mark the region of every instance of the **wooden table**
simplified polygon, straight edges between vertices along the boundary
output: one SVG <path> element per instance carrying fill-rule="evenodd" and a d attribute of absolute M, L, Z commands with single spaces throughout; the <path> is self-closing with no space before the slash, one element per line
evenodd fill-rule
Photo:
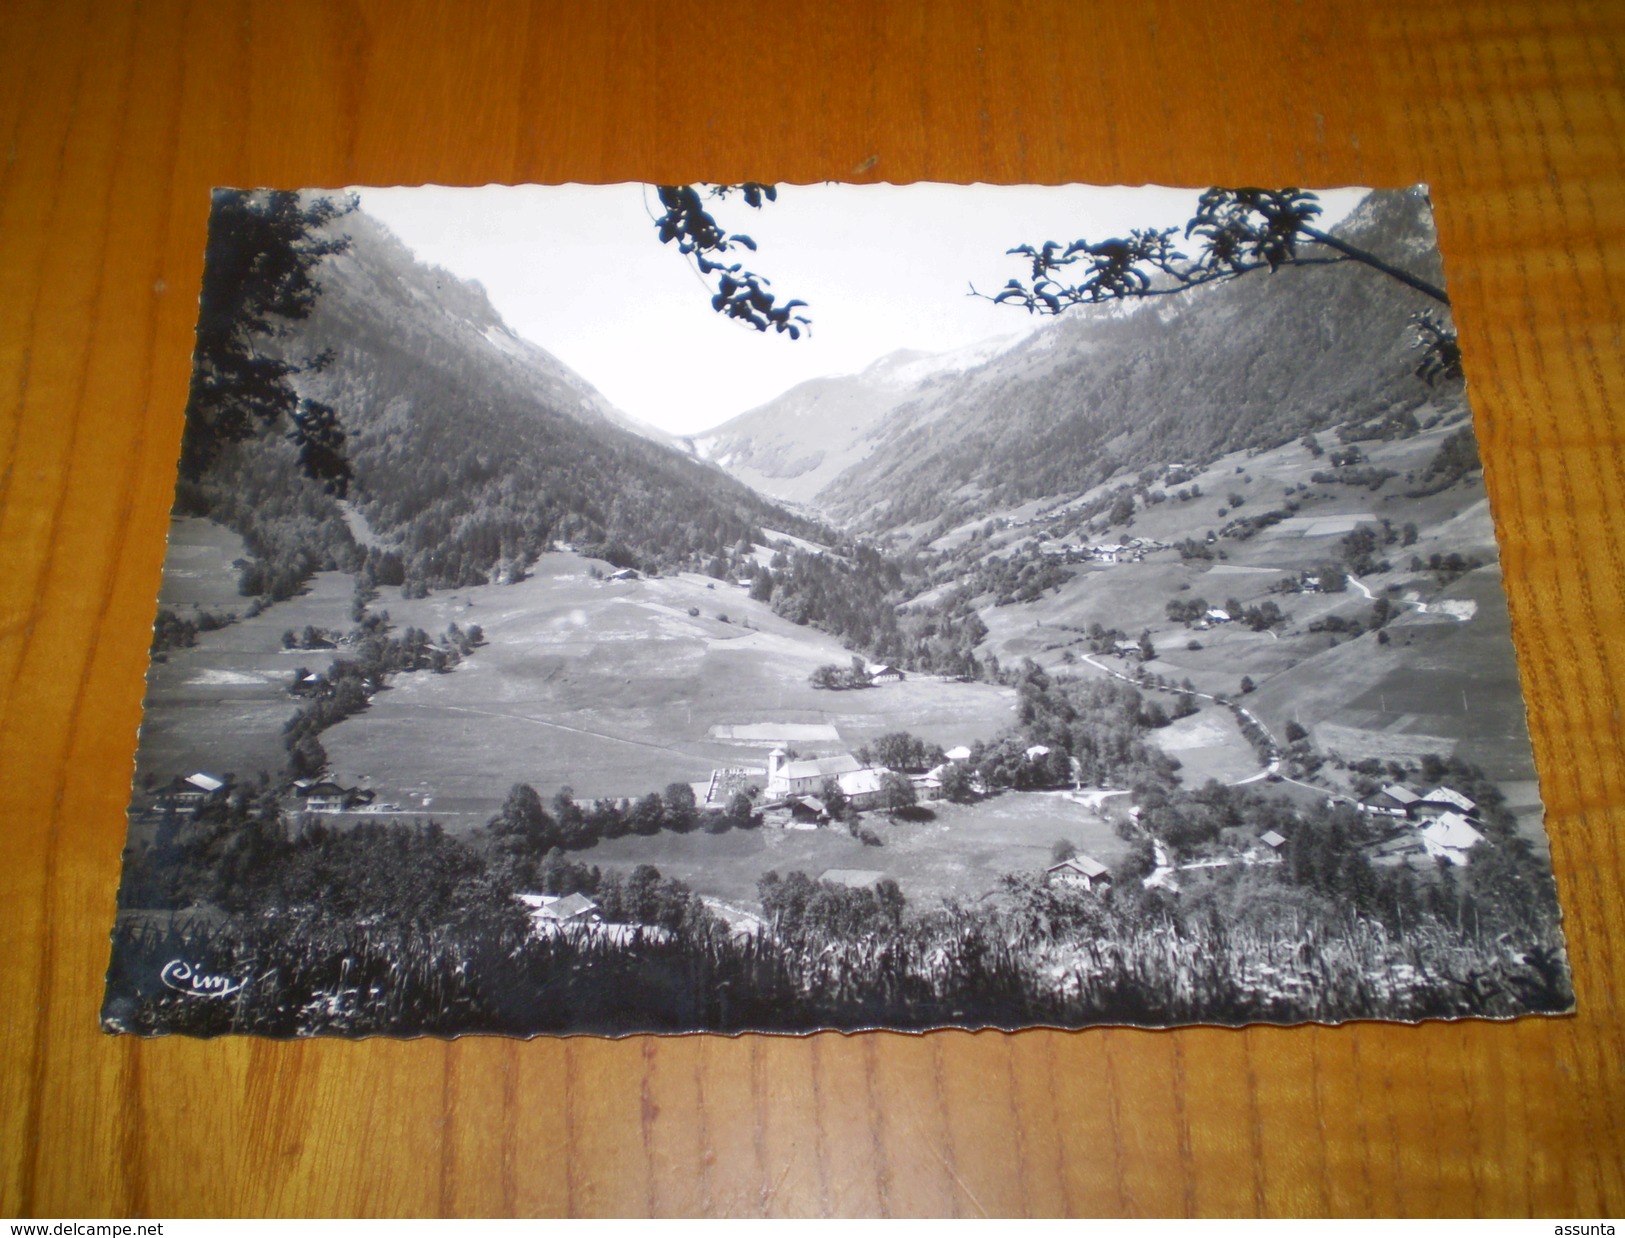
<path fill-rule="evenodd" d="M 115 2 L 8 0 L 0 10 L 0 813 L 0 1213 L 67 1216 L 241 1214 L 1618 1214 L 1625 1205 L 1625 770 L 1620 723 L 1625 672 L 1625 176 L 1625 8 L 1605 1 L 1101 4 L 1024 0 L 854 4 Z M 210 185 L 749 179 L 1432 185 L 1492 494 L 1575 971 L 1577 1016 L 1499 1024 L 1131 1032 L 285 1044 L 108 1039 L 96 1028 L 131 760 L 181 422 Z"/>

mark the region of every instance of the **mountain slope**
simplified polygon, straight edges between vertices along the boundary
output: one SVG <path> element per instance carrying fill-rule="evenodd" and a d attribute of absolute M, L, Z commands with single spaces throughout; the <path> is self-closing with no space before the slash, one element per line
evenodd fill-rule
<path fill-rule="evenodd" d="M 766 404 L 684 442 L 697 456 L 713 461 L 760 492 L 785 501 L 805 504 L 845 470 L 861 461 L 879 444 L 872 431 L 904 402 L 913 402 L 1012 347 L 1019 337 L 1004 336 L 939 355 L 904 349 L 886 356 L 856 374 L 821 377 L 800 384 Z"/>
<path fill-rule="evenodd" d="M 870 532 L 965 520 L 1041 497 L 1078 493 L 1120 470 L 1176 460 L 1203 462 L 1227 451 L 1278 444 L 1323 426 L 1421 404 L 1428 392 L 1415 376 L 1409 316 L 1435 304 L 1387 276 L 1353 262 L 1334 266 L 1288 268 L 1169 297 L 1079 309 L 972 368 L 936 376 L 899 393 L 858 429 L 859 442 L 844 437 L 841 419 L 784 421 L 770 455 L 782 467 L 822 450 L 827 460 L 858 458 L 809 497 L 818 511 Z M 1375 192 L 1337 228 L 1337 234 L 1435 282 L 1440 279 L 1430 209 L 1420 190 Z M 714 457 L 744 479 L 761 484 L 748 468 L 771 473 L 736 443 Z"/>
<path fill-rule="evenodd" d="M 346 252 L 326 260 L 317 274 L 322 290 L 313 311 L 269 345 L 296 361 L 331 352 L 327 366 L 299 377 L 300 396 L 331 405 L 344 429 L 355 477 L 350 496 L 377 542 L 369 554 L 382 583 L 453 587 L 511 575 L 560 538 L 626 566 L 696 566 L 758 537 L 761 524 L 797 533 L 818 531 L 619 413 L 592 387 L 549 353 L 512 335 L 478 285 L 421 264 L 383 226 L 357 210 L 330 225 L 350 238 Z M 256 553 L 273 557 L 321 543 L 306 570 L 327 560 L 354 567 L 359 558 L 337 505 L 294 474 L 279 436 L 267 436 L 226 454 L 203 488 L 210 513 L 261 527 Z M 283 527 L 277 516 L 284 489 L 301 495 L 298 527 Z"/>

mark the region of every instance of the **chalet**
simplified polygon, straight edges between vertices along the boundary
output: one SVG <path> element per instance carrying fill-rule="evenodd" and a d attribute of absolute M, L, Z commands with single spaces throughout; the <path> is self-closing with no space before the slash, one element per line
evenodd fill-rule
<path fill-rule="evenodd" d="M 936 769 L 925 773 L 907 775 L 918 799 L 923 801 L 939 799 L 943 796 L 941 778 Z"/>
<path fill-rule="evenodd" d="M 855 808 L 864 809 L 872 807 L 880 801 L 882 787 L 881 782 L 883 771 L 871 768 L 860 768 L 837 775 L 837 785 Z"/>
<path fill-rule="evenodd" d="M 1138 641 L 1119 639 L 1114 642 L 1114 652 L 1120 656 L 1138 656 L 1140 652 L 1140 646 Z"/>
<path fill-rule="evenodd" d="M 1361 811 L 1371 814 L 1395 817 L 1408 817 L 1412 808 L 1420 798 L 1400 784 L 1389 784 L 1369 800 L 1359 805 Z"/>
<path fill-rule="evenodd" d="M 906 677 L 901 670 L 886 664 L 871 664 L 866 667 L 866 671 L 871 683 L 892 682 L 902 682 Z"/>
<path fill-rule="evenodd" d="M 844 886 L 853 889 L 874 889 L 886 877 L 883 872 L 872 870 L 829 869 L 820 874 L 818 881 Z"/>
<path fill-rule="evenodd" d="M 203 772 L 197 772 L 190 775 L 176 778 L 151 792 L 153 803 L 156 808 L 187 814 L 195 813 L 207 800 L 224 790 L 227 785 L 225 781 Z"/>
<path fill-rule="evenodd" d="M 602 916 L 596 903 L 579 892 L 563 896 L 554 896 L 535 894 L 522 894 L 517 896 L 529 909 L 535 929 L 539 932 L 555 932 L 566 927 L 595 925 L 602 923 Z"/>
<path fill-rule="evenodd" d="M 376 795 L 372 790 L 344 787 L 333 780 L 300 779 L 293 783 L 294 796 L 302 801 L 302 811 L 314 813 L 337 813 L 371 802 Z"/>
<path fill-rule="evenodd" d="M 784 748 L 775 748 L 769 756 L 767 792 L 772 798 L 821 792 L 825 779 L 859 771 L 863 768 L 856 758 L 850 754 L 800 760 L 789 760 Z"/>
<path fill-rule="evenodd" d="M 1484 840 L 1484 836 L 1463 816 L 1458 813 L 1447 812 L 1420 829 L 1418 836 L 1427 854 L 1437 859 L 1444 859 L 1456 866 L 1465 866 L 1469 861 L 1469 853 L 1473 847 Z"/>
<path fill-rule="evenodd" d="M 968 747 L 961 745 L 947 751 L 945 755 L 948 760 L 955 763 L 961 763 L 968 762 L 972 756 L 971 751 Z"/>
<path fill-rule="evenodd" d="M 1095 892 L 1111 887 L 1110 871 L 1098 861 L 1085 855 L 1076 855 L 1046 869 L 1046 881 L 1048 885 L 1079 888 Z"/>
<path fill-rule="evenodd" d="M 1448 787 L 1441 785 L 1420 795 L 1410 809 L 1413 817 L 1437 819 L 1452 813 L 1470 817 L 1478 816 L 1478 807 L 1474 801 Z"/>

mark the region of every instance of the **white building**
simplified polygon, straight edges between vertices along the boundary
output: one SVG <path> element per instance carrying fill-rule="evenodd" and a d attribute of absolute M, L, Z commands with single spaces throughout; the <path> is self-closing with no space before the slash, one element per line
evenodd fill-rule
<path fill-rule="evenodd" d="M 1046 879 L 1049 885 L 1067 886 L 1095 891 L 1110 887 L 1111 877 L 1107 867 L 1091 857 L 1079 854 L 1046 869 Z"/>
<path fill-rule="evenodd" d="M 825 757 L 791 761 L 785 749 L 781 747 L 773 750 L 769 755 L 767 793 L 771 799 L 803 794 L 816 794 L 822 790 L 825 779 L 859 771 L 863 768 L 856 758 L 847 753 Z"/>

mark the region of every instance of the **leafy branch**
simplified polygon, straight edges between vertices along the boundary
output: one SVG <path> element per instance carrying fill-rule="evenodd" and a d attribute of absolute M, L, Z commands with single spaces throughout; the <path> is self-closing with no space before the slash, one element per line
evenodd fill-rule
<path fill-rule="evenodd" d="M 287 421 L 306 474 L 342 495 L 352 477 L 342 428 L 332 408 L 299 398 L 289 379 L 302 372 L 320 372 L 331 360 L 330 352 L 303 363 L 260 352 L 259 341 L 287 334 L 290 324 L 309 317 L 321 292 L 313 271 L 326 258 L 347 251 L 350 238 L 325 232 L 328 225 L 357 208 L 355 197 L 306 199 L 296 192 L 218 190 L 214 196 L 181 465 L 184 475 L 198 477 L 227 443 L 245 441 L 264 427 Z"/>
<path fill-rule="evenodd" d="M 1322 210 L 1315 195 L 1302 189 L 1210 188 L 1201 194 L 1196 213 L 1183 228 L 1183 241 L 1196 241 L 1191 255 L 1177 248 L 1180 228 L 1133 229 L 1126 238 L 1021 245 L 1006 252 L 1026 259 L 1030 268 L 1029 282 L 1014 278 L 991 297 L 971 287 L 971 295 L 1045 315 L 1060 315 L 1075 306 L 1131 298 L 1182 294 L 1203 285 L 1231 280 L 1259 270 L 1277 271 L 1284 266 L 1316 266 L 1355 262 L 1382 273 L 1448 308 L 1451 300 L 1442 288 L 1314 225 Z M 1411 318 L 1421 355 L 1414 372 L 1430 384 L 1462 378 L 1460 345 L 1447 317 L 1424 310 Z M 1082 272 L 1069 282 L 1056 274 L 1070 267 Z"/>
<path fill-rule="evenodd" d="M 779 303 L 766 277 L 745 268 L 742 262 L 726 260 L 739 251 L 757 252 L 757 245 L 748 235 L 726 232 L 706 208 L 706 201 L 720 200 L 737 191 L 751 208 L 760 209 L 764 203 L 776 200 L 776 187 L 748 181 L 740 185 L 694 186 L 656 186 L 665 214 L 655 220 L 662 244 L 676 242 L 681 253 L 692 260 L 701 277 L 713 288 L 712 309 L 764 333 L 770 329 L 798 340 L 804 329 L 810 333 L 811 319 L 795 311 L 807 305 L 798 299 Z"/>

